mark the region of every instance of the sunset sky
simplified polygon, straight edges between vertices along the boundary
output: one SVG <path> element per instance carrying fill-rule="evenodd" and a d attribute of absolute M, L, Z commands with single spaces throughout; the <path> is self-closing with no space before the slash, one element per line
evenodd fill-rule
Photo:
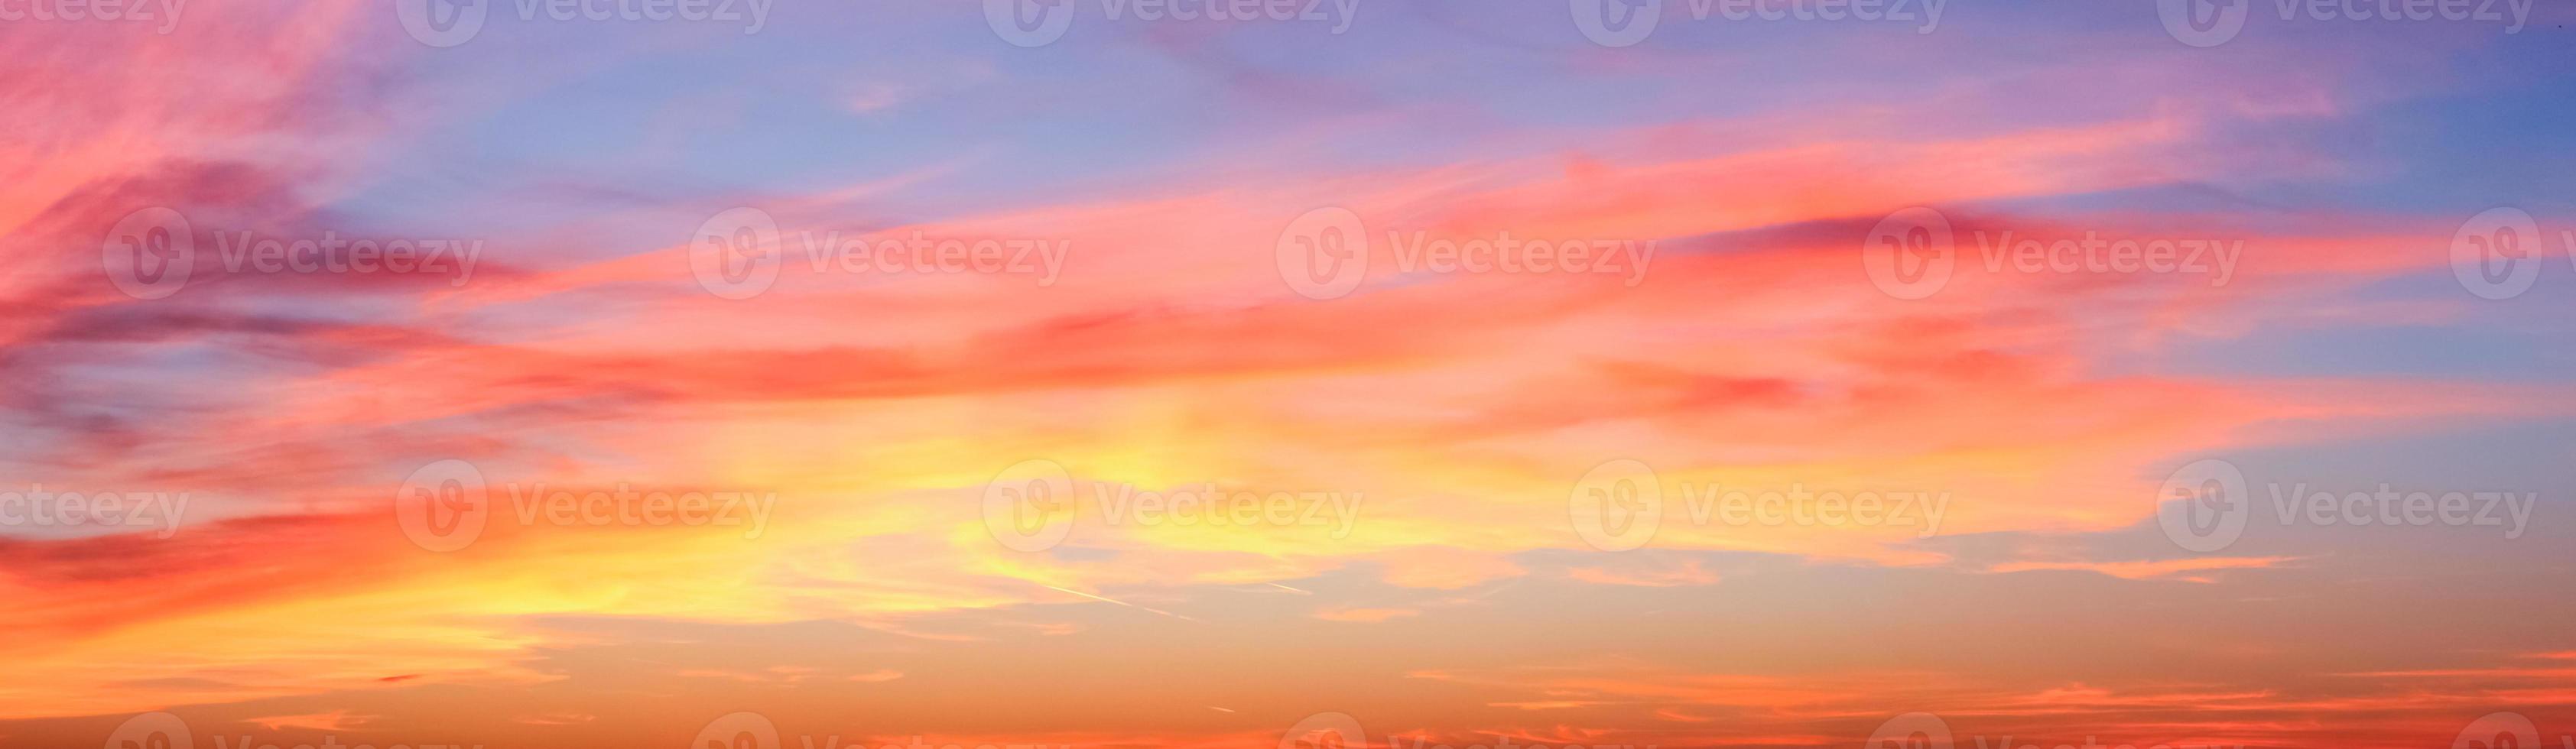
<path fill-rule="evenodd" d="M 936 747 L 1863 747 L 1931 725 L 1910 749 L 2079 745 L 2314 747 L 2559 747 L 2576 727 L 2576 14 L 2563 1 L 2395 2 L 1909 0 L 1856 16 L 1831 0 L 993 0 L 344 0 L 0 0 L 0 747 L 323 745 L 720 749 Z"/>

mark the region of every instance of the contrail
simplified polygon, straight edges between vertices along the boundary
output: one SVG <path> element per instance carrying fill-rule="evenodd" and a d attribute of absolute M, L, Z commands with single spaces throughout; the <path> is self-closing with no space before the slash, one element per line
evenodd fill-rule
<path fill-rule="evenodd" d="M 1045 584 L 1039 584 L 1044 587 L 1061 592 L 1128 607 L 1185 620 L 1198 621 L 1189 617 L 1149 607 L 1145 607 L 1106 597 Z"/>

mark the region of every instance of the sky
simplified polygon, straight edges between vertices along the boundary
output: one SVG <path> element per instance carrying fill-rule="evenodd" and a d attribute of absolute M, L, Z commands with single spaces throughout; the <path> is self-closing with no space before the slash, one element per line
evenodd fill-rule
<path fill-rule="evenodd" d="M 2576 7 L 2554 1 L 1282 0 L 505 0 L 0 0 L 0 655 L 0 747 L 691 747 L 695 749 L 1890 747 L 2576 747 L 2576 179 Z"/>

